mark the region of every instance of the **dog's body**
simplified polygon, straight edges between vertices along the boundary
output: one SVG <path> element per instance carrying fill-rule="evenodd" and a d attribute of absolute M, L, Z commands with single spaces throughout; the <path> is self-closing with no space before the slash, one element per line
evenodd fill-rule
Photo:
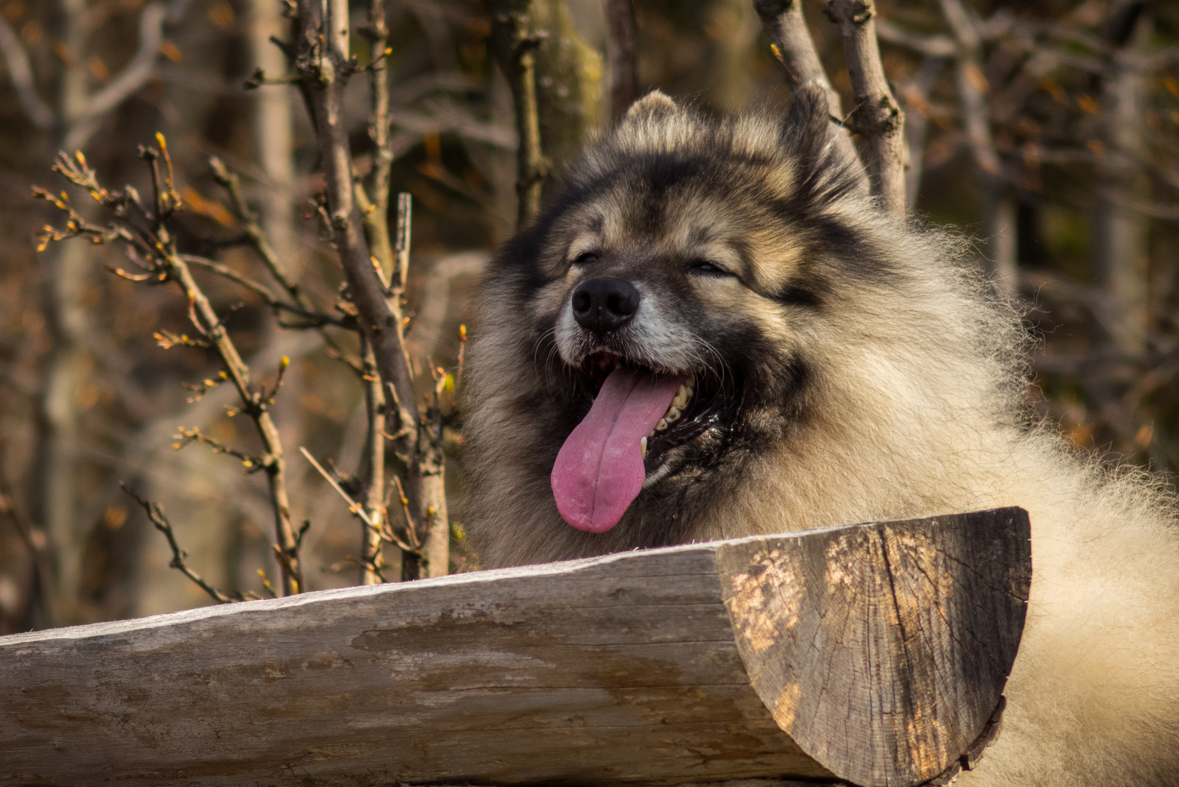
<path fill-rule="evenodd" d="M 634 106 L 622 124 L 572 171 L 566 193 L 501 251 L 486 280 L 471 362 L 469 527 L 483 567 L 551 561 L 659 545 L 1014 505 L 1028 508 L 1032 520 L 1034 581 L 1024 638 L 1008 687 L 1004 732 L 962 785 L 1179 785 L 1179 543 L 1172 496 L 1135 474 L 1105 470 L 1073 453 L 1052 430 L 1033 424 L 1024 401 L 1022 330 L 1013 311 L 987 297 L 984 283 L 956 263 L 947 239 L 880 213 L 834 145 L 821 98 L 802 90 L 785 121 L 755 116 L 711 124 L 655 93 Z"/>

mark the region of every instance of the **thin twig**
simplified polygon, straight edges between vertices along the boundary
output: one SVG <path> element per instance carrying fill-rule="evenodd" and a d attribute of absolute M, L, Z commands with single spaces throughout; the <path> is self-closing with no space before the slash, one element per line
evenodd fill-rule
<path fill-rule="evenodd" d="M 371 258 L 377 270 L 387 278 L 396 281 L 391 273 L 394 263 L 389 234 L 388 214 L 391 170 L 394 158 L 389 131 L 389 114 L 388 57 L 393 51 L 387 46 L 388 40 L 384 0 L 369 0 L 368 24 L 360 31 L 369 41 L 373 58 L 369 72 L 369 86 L 370 108 L 368 134 L 374 145 L 372 164 L 369 172 L 363 181 L 356 179 L 356 195 L 359 202 Z"/>
<path fill-rule="evenodd" d="M 361 535 L 361 546 L 362 550 L 360 584 L 367 585 L 381 581 L 383 561 L 382 546 L 382 530 L 384 523 L 385 457 L 386 453 L 385 436 L 386 405 L 381 382 L 371 350 L 362 333 L 361 338 L 361 351 L 365 366 L 364 382 L 367 430 L 360 486 L 365 499 L 364 506 L 369 514 L 363 525 Z"/>
<path fill-rule="evenodd" d="M 371 560 L 359 559 L 349 556 L 345 556 L 345 561 L 356 565 L 360 570 L 362 576 L 370 576 L 376 581 L 364 582 L 360 583 L 368 585 L 384 583 L 388 581 L 383 574 L 384 564 L 379 565 Z"/>
<path fill-rule="evenodd" d="M 420 552 L 421 546 L 421 541 L 409 507 L 409 501 L 405 494 L 404 489 L 399 478 L 394 475 L 394 484 L 405 522 L 406 541 L 408 542 L 408 551 Z M 402 542 L 391 535 L 398 543 Z"/>
<path fill-rule="evenodd" d="M 6 473 L 0 469 L 0 514 L 6 515 L 13 524 L 19 537 L 31 554 L 32 579 L 29 598 L 26 603 L 26 607 L 36 604 L 44 617 L 38 622 L 46 628 L 54 627 L 54 611 L 49 592 L 53 585 L 53 570 L 50 552 L 50 540 L 46 532 L 36 521 L 25 515 L 18 505 L 17 498 Z M 3 445 L 0 445 L 0 468 L 3 467 Z"/>
<path fill-rule="evenodd" d="M 269 581 L 263 569 L 258 569 L 257 573 L 260 578 L 264 589 L 270 598 L 277 598 L 278 594 Z"/>
<path fill-rule="evenodd" d="M 301 446 L 300 451 L 333 488 L 348 504 L 349 512 L 359 517 L 369 527 L 375 526 L 362 505 L 356 502 L 305 448 Z"/>
<path fill-rule="evenodd" d="M 229 195 L 235 216 L 242 225 L 244 232 L 272 276 L 278 281 L 297 304 L 308 311 L 314 311 L 314 306 L 307 298 L 295 280 L 290 277 L 274 249 L 270 244 L 258 220 L 258 216 L 249 206 L 241 189 L 240 180 L 220 159 L 214 156 L 208 160 L 214 175 L 215 181 L 225 189 Z"/>
<path fill-rule="evenodd" d="M 272 308 L 305 318 L 307 322 L 303 324 L 285 326 L 297 328 L 318 328 L 328 324 L 342 328 L 352 328 L 352 322 L 324 312 L 311 311 L 303 306 L 283 301 L 262 285 L 237 273 L 221 263 L 202 257 L 185 253 L 182 257 L 186 263 L 202 268 L 237 284 L 262 298 L 265 303 Z"/>
<path fill-rule="evenodd" d="M 209 446 L 216 453 L 232 456 L 240 460 L 247 473 L 255 473 L 266 468 L 264 460 L 228 446 L 213 438 L 200 432 L 199 428 L 187 429 L 180 427 L 177 436 L 180 440 L 172 446 L 177 450 L 189 443 L 196 442 Z"/>
<path fill-rule="evenodd" d="M 205 269 L 231 281 L 261 297 L 267 305 L 278 307 L 284 306 L 274 294 L 264 286 L 241 275 L 219 262 L 191 254 L 185 254 L 181 256 L 186 263 Z M 298 306 L 292 308 L 298 310 Z M 300 312 L 305 313 L 302 309 Z"/>
<path fill-rule="evenodd" d="M 159 504 L 147 500 L 141 497 L 125 483 L 119 484 L 124 492 L 137 501 L 144 510 L 152 523 L 166 538 L 173 553 L 173 560 L 169 563 L 171 567 L 179 570 L 215 600 L 220 603 L 231 603 L 237 600 L 219 591 L 210 585 L 197 573 L 187 566 L 185 559 L 188 555 L 178 545 L 173 529 L 162 508 Z"/>

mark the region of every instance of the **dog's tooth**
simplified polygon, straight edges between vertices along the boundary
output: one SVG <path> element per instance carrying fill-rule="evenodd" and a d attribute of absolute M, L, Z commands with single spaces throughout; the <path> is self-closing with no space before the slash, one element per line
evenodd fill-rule
<path fill-rule="evenodd" d="M 689 394 L 681 388 L 672 402 L 673 407 L 683 410 L 685 407 L 689 398 Z"/>
<path fill-rule="evenodd" d="M 668 427 L 668 422 L 662 417 L 659 422 L 656 424 L 655 429 L 657 431 L 665 431 Z"/>
<path fill-rule="evenodd" d="M 643 437 L 640 441 L 641 457 L 644 458 L 647 454 L 647 447 L 648 441 L 647 437 Z"/>
<path fill-rule="evenodd" d="M 663 419 L 668 423 L 673 423 L 681 417 L 681 412 L 673 405 L 665 415 Z"/>

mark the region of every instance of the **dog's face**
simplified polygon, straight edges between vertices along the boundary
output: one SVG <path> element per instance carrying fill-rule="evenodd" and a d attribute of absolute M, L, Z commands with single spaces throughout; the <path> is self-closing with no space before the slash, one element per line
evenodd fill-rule
<path fill-rule="evenodd" d="M 521 477 L 544 477 L 563 520 L 579 530 L 602 534 L 622 522 L 629 535 L 612 540 L 613 548 L 671 543 L 684 539 L 684 495 L 710 473 L 737 474 L 743 458 L 781 441 L 808 418 L 807 402 L 815 381 L 808 348 L 822 331 L 823 315 L 846 288 L 888 276 L 888 267 L 839 211 L 860 183 L 834 149 L 822 98 L 803 92 L 784 122 L 755 117 L 714 125 L 681 110 L 660 93 L 637 103 L 619 129 L 573 171 L 566 193 L 537 222 L 505 247 L 488 278 L 481 311 L 486 338 L 478 354 L 475 414 L 487 475 L 514 489 L 529 487 L 508 468 L 514 461 Z"/>
<path fill-rule="evenodd" d="M 531 305 L 542 344 L 551 344 L 563 374 L 577 383 L 567 405 L 574 411 L 589 411 L 565 443 L 552 475 L 553 488 L 561 513 L 571 525 L 595 532 L 613 527 L 641 488 L 659 484 L 689 464 L 695 472 L 702 456 L 714 457 L 739 420 L 748 421 L 757 402 L 771 400 L 786 409 L 803 392 L 806 367 L 790 342 L 799 320 L 820 301 L 805 241 L 768 214 L 791 195 L 789 177 L 760 158 L 657 155 L 631 160 L 626 177 L 610 180 L 562 213 L 550 232 L 539 264 L 546 283 L 536 290 Z M 750 437 L 746 422 L 740 432 Z"/>

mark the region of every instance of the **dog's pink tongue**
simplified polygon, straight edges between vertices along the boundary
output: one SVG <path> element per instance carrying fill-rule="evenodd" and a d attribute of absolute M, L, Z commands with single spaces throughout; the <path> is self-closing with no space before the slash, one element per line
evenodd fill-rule
<path fill-rule="evenodd" d="M 646 476 L 639 441 L 649 433 L 668 409 L 682 380 L 618 369 L 607 378 L 587 415 L 568 437 L 558 454 L 551 476 L 551 483 L 558 509 L 564 519 L 575 528 L 591 532 L 603 532 L 615 526 L 641 489 Z"/>

